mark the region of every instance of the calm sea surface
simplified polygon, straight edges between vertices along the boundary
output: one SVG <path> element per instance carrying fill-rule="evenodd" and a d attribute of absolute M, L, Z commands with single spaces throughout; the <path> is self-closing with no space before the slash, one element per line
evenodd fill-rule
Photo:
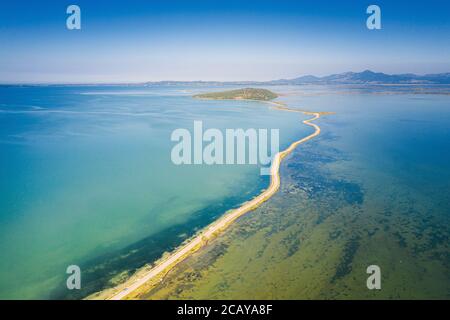
<path fill-rule="evenodd" d="M 175 143 L 169 140 L 172 131 L 177 128 L 193 129 L 193 120 L 202 120 L 205 128 L 280 128 L 281 147 L 313 131 L 300 123 L 305 115 L 273 110 L 266 104 L 256 102 L 204 101 L 192 99 L 191 94 L 224 88 L 191 87 L 49 86 L 0 86 L 0 298 L 77 298 L 110 285 L 111 278 L 124 277 L 145 263 L 155 260 L 225 212 L 257 194 L 268 185 L 268 178 L 259 175 L 259 167 L 255 165 L 177 166 L 171 162 L 170 153 Z M 80 265 L 82 272 L 82 291 L 69 293 L 65 286 L 67 265 Z"/>

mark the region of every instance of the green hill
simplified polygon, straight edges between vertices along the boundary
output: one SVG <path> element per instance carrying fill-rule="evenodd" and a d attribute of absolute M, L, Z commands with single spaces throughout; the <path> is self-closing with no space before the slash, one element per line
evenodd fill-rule
<path fill-rule="evenodd" d="M 228 99 L 241 100 L 245 99 L 250 100 L 263 100 L 265 101 L 274 99 L 278 97 L 278 95 L 266 89 L 246 88 L 241 89 L 219 92 L 214 92 L 194 95 L 194 98 L 205 99 L 210 99 L 221 100 Z"/>

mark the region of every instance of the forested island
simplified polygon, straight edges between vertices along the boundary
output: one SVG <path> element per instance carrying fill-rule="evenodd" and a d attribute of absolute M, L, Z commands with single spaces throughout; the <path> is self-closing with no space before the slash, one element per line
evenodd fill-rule
<path fill-rule="evenodd" d="M 242 88 L 244 89 L 229 90 L 227 91 L 198 94 L 193 96 L 194 98 L 203 99 L 226 100 L 226 99 L 237 100 L 261 100 L 265 101 L 272 100 L 278 97 L 278 95 L 271 91 L 266 89 L 248 88 Z"/>

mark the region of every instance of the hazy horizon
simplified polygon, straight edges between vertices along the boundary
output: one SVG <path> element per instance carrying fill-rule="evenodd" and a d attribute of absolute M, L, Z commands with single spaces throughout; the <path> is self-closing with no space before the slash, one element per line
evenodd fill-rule
<path fill-rule="evenodd" d="M 279 80 L 288 80 L 308 76 L 322 77 L 336 74 L 355 73 L 361 73 L 365 71 L 370 71 L 376 73 L 380 72 L 376 70 L 365 69 L 363 70 L 349 70 L 341 72 L 331 74 L 323 74 L 319 75 L 315 74 L 301 74 L 297 76 L 290 78 L 285 77 L 276 79 L 260 80 L 248 79 L 250 80 L 227 80 L 223 81 L 219 80 L 203 79 L 177 80 L 173 79 L 168 79 L 141 81 L 105 82 L 97 81 L 99 82 L 30 82 L 1 82 L 0 80 L 0 85 L 125 85 L 129 84 L 132 85 L 136 85 L 148 83 L 171 82 L 203 82 L 207 83 L 212 82 L 226 83 L 243 82 L 267 82 Z M 413 74 L 419 76 L 429 75 L 434 74 L 446 74 L 450 73 L 450 71 L 441 71 L 443 72 L 429 73 L 424 73 L 420 74 L 411 72 L 407 72 L 401 73 L 404 74 Z M 401 75 L 401 74 L 387 73 L 384 74 L 391 75 Z M 429 85 L 434 85 L 432 84 L 426 84 Z M 439 84 L 433 84 L 436 85 L 441 85 Z"/>

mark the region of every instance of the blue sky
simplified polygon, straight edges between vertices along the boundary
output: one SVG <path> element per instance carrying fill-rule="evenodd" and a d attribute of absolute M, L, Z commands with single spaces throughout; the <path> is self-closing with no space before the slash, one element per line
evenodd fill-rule
<path fill-rule="evenodd" d="M 450 72 L 450 1 L 363 1 L 353 0 L 331 1 L 282 1 L 232 1 L 193 1 L 75 0 L 68 1 L 16 0 L 9 3 L 2 2 L 0 9 L 0 82 L 61 83 L 100 82 L 132 82 L 166 80 L 265 80 L 296 77 L 307 74 L 321 75 L 349 71 L 360 71 L 367 69 L 389 73 L 427 73 Z M 382 30 L 367 30 L 366 25 L 366 7 L 371 4 L 380 5 L 382 15 Z M 66 7 L 76 3 L 81 8 L 82 30 L 66 30 Z"/>

